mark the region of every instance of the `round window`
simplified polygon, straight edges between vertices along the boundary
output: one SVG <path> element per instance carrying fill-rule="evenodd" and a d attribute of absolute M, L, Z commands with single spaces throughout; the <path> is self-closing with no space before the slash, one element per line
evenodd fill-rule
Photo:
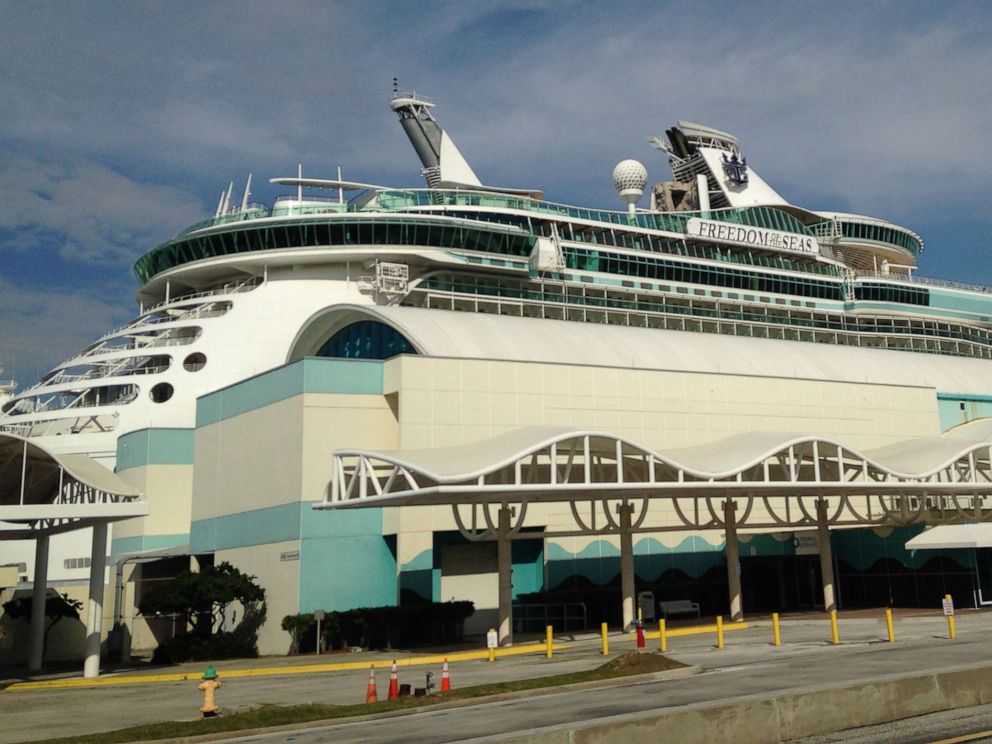
<path fill-rule="evenodd" d="M 200 370 L 206 365 L 206 356 L 202 353 L 196 352 L 188 355 L 183 362 L 183 366 L 186 371 L 193 372 Z"/>
<path fill-rule="evenodd" d="M 172 396 L 174 392 L 174 388 L 170 383 L 161 382 L 152 387 L 149 394 L 152 401 L 156 403 L 163 403 L 169 400 Z"/>

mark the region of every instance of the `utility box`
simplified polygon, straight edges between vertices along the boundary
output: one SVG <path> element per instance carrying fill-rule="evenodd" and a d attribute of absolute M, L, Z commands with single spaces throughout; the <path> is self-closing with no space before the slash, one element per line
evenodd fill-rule
<path fill-rule="evenodd" d="M 641 610 L 642 619 L 645 621 L 654 621 L 656 617 L 656 611 L 655 598 L 653 592 L 649 591 L 644 591 L 637 594 L 638 605 Z"/>

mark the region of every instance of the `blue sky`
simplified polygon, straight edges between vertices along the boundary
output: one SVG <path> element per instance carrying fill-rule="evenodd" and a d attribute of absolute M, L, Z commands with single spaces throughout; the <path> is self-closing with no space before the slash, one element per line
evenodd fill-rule
<path fill-rule="evenodd" d="M 212 212 L 221 189 L 255 172 L 254 199 L 268 202 L 282 190 L 268 186 L 268 178 L 293 174 L 300 160 L 309 176 L 332 176 L 338 164 L 350 179 L 419 187 L 419 163 L 387 106 L 392 80 L 438 99 L 437 115 L 485 183 L 543 189 L 550 200 L 591 206 L 618 207 L 609 176 L 615 162 L 630 156 L 645 162 L 652 182 L 669 178 L 665 161 L 645 143 L 679 119 L 700 121 L 738 134 L 750 163 L 789 200 L 809 208 L 851 211 L 890 219 L 920 232 L 927 241 L 921 274 L 992 285 L 990 229 L 992 98 L 987 80 L 992 67 L 992 5 L 980 2 L 738 3 L 646 2 L 282 2 L 28 3 L 0 0 L 0 360 L 25 384 L 134 313 L 132 262 L 149 248 Z"/>

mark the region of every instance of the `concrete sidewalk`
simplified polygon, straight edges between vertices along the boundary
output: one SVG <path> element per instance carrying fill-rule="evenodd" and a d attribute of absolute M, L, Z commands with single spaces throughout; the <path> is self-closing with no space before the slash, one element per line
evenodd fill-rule
<path fill-rule="evenodd" d="M 946 639 L 947 623 L 941 615 L 896 618 L 897 643 L 888 645 L 881 611 L 874 617 L 840 615 L 841 646 L 831 646 L 829 624 L 824 615 L 782 621 L 782 647 L 771 646 L 771 623 L 767 620 L 750 621 L 748 629 L 727 632 L 725 650 L 716 650 L 714 634 L 680 636 L 670 639 L 669 656 L 712 673 L 793 660 L 815 680 L 817 667 L 840 653 L 852 661 L 843 673 L 852 678 L 874 679 L 881 670 L 870 664 L 859 668 L 859 648 L 885 649 L 884 659 L 890 672 L 901 673 L 924 667 L 928 670 L 978 661 L 988 657 L 985 640 L 992 629 L 992 613 L 965 613 L 958 615 L 958 641 Z M 7 690 L 0 693 L 0 712 L 4 725 L 0 731 L 0 742 L 39 740 L 69 733 L 95 733 L 143 723 L 197 718 L 200 695 L 195 688 L 205 663 L 169 668 L 168 673 L 190 678 L 123 686 Z M 232 670 L 276 670 L 280 668 L 313 666 L 315 656 L 217 662 L 221 678 L 232 675 L 217 695 L 221 707 L 233 711 L 266 703 L 286 705 L 302 703 L 351 704 L 363 702 L 369 664 L 389 664 L 393 658 L 406 663 L 423 655 L 366 653 L 343 655 L 347 669 L 236 678 Z M 454 688 L 594 669 L 604 663 L 598 634 L 574 638 L 549 661 L 540 653 L 504 657 L 495 663 L 470 658 L 450 663 Z M 426 669 L 433 671 L 435 684 L 440 680 L 440 665 L 402 669 L 399 681 L 422 687 Z M 634 637 L 611 635 L 610 656 L 634 649 Z M 146 669 L 116 673 L 119 679 L 146 674 Z M 380 693 L 384 693 L 389 675 L 377 674 Z M 330 665 L 328 657 L 321 657 L 321 665 Z M 648 646 L 658 648 L 656 639 Z"/>

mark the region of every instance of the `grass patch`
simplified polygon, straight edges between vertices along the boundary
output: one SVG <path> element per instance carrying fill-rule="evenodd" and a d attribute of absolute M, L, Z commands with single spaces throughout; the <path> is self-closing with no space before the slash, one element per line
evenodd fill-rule
<path fill-rule="evenodd" d="M 594 670 L 461 688 L 446 693 L 420 697 L 406 697 L 391 701 L 386 700 L 373 704 L 358 704 L 343 706 L 312 704 L 292 706 L 264 705 L 212 719 L 146 724 L 104 733 L 45 740 L 50 744 L 116 744 L 195 736 L 318 721 L 324 721 L 428 706 L 447 701 L 480 698 L 502 693 L 532 690 L 669 670 L 687 666 L 655 653 L 641 654 L 634 652 L 619 656 Z"/>

